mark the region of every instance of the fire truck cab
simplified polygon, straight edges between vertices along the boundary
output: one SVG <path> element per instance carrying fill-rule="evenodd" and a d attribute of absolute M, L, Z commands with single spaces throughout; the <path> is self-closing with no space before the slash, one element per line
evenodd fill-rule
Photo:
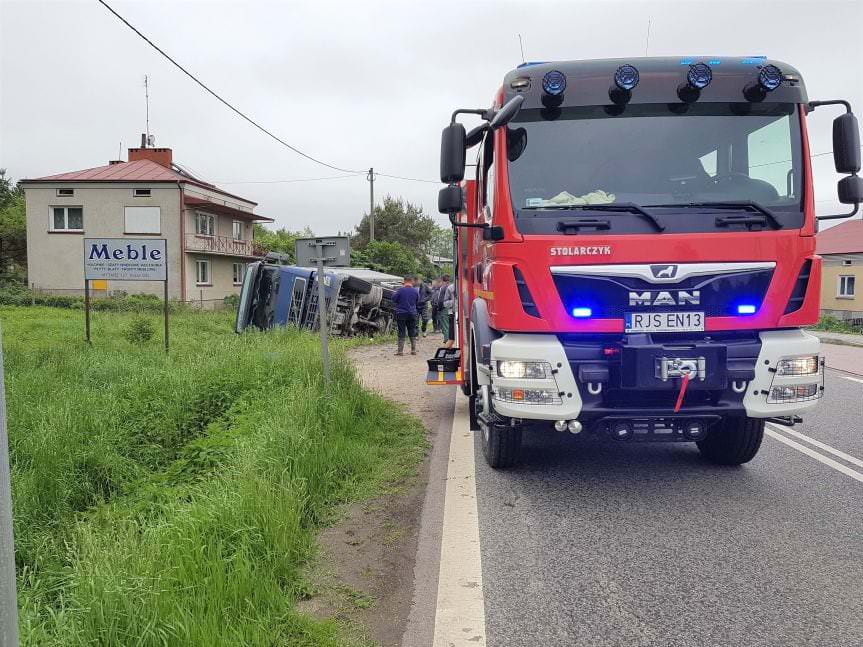
<path fill-rule="evenodd" d="M 719 464 L 741 464 L 753 458 L 760 446 L 766 420 L 794 424 L 800 413 L 816 405 L 824 390 L 824 363 L 817 338 L 802 329 L 818 320 L 821 261 L 815 253 L 816 222 L 806 118 L 819 105 L 840 108 L 832 135 L 840 201 L 854 208 L 833 218 L 853 216 L 863 198 L 857 121 L 847 101 L 809 101 L 801 74 L 789 64 L 760 57 L 686 57 L 527 63 L 508 73 L 490 109 L 457 109 L 442 134 L 440 210 L 453 222 L 462 390 L 470 398 L 471 428 L 481 432 L 484 456 L 492 467 L 506 467 L 515 462 L 523 434 L 544 427 L 562 432 L 599 431 L 618 441 L 695 441 L 705 458 Z M 458 118 L 464 113 L 480 115 L 482 124 L 468 132 Z M 465 178 L 466 150 L 477 147 L 475 172 Z"/>

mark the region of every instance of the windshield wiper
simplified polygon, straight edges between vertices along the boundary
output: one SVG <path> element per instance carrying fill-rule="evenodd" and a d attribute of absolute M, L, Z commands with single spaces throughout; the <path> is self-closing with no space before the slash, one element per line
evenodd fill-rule
<path fill-rule="evenodd" d="M 656 230 L 660 232 L 665 230 L 665 225 L 656 214 L 648 211 L 643 207 L 633 203 L 611 203 L 609 204 L 588 204 L 566 205 L 553 205 L 530 207 L 525 207 L 524 210 L 570 210 L 589 211 L 612 212 L 623 212 L 634 213 L 649 221 Z"/>
<path fill-rule="evenodd" d="M 722 216 L 716 218 L 716 226 L 729 226 L 737 224 L 749 226 L 753 225 L 770 223 L 776 229 L 783 229 L 783 224 L 772 211 L 754 201 L 727 201 L 723 202 L 695 202 L 647 205 L 650 207 L 659 208 L 690 207 L 695 208 L 707 208 L 725 210 L 736 210 L 761 214 L 757 217 L 749 216 Z"/>

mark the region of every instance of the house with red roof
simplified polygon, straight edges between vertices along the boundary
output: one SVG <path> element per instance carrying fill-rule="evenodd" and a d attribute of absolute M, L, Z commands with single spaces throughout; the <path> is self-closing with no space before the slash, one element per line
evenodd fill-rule
<path fill-rule="evenodd" d="M 244 276 L 246 264 L 263 256 L 265 252 L 253 240 L 253 223 L 273 220 L 253 213 L 257 203 L 223 190 L 194 176 L 175 163 L 171 148 L 128 148 L 128 161 L 111 161 L 104 166 L 21 181 L 26 194 L 28 279 L 34 289 L 58 293 L 82 293 L 84 286 L 83 257 L 83 238 L 165 238 L 167 247 L 169 298 L 213 304 L 230 294 L 238 293 Z M 98 294 L 116 291 L 162 294 L 163 287 L 160 283 L 124 281 L 93 281 L 91 287 Z"/>
<path fill-rule="evenodd" d="M 816 237 L 816 251 L 823 258 L 822 273 L 821 308 L 822 313 L 844 319 L 863 319 L 863 220 L 855 219 L 847 221 L 818 233 Z"/>

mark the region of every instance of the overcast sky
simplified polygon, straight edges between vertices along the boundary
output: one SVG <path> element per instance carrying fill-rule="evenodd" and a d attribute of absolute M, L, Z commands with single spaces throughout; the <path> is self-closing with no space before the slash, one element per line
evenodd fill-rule
<path fill-rule="evenodd" d="M 863 114 L 863 2 L 788 1 L 586 2 L 372 2 L 146 1 L 108 0 L 116 10 L 211 87 L 282 138 L 311 155 L 341 167 L 431 179 L 437 178 L 439 135 L 454 107 L 488 106 L 505 73 L 521 61 L 517 34 L 521 33 L 528 61 L 643 56 L 650 18 L 650 55 L 766 55 L 792 64 L 802 72 L 811 99 L 846 98 Z M 259 203 L 258 212 L 295 231 L 309 225 L 318 235 L 350 230 L 368 208 L 368 185 L 364 175 L 327 181 L 277 183 L 273 181 L 325 177 L 340 174 L 304 159 L 261 134 L 208 95 L 93 0 L 70 0 L 61 2 L 0 0 L 0 166 L 16 179 L 98 166 L 117 158 L 119 147 L 137 146 L 145 126 L 143 75 L 150 77 L 150 127 L 158 146 L 173 147 L 175 160 L 203 178 Z M 436 216 L 437 184 L 377 178 L 376 195 L 403 196 Z M 815 160 L 816 197 L 819 214 L 837 209 L 832 156 Z M 831 151 L 831 121 L 837 111 L 821 108 L 809 120 L 812 152 Z"/>

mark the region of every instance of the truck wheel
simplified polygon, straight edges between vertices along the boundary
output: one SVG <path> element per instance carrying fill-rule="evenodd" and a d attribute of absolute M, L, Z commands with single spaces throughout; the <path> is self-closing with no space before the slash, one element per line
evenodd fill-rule
<path fill-rule="evenodd" d="M 511 467 L 516 461 L 521 446 L 522 432 L 520 428 L 511 426 L 503 419 L 496 415 L 492 415 L 489 424 L 483 427 L 481 441 L 483 453 L 487 463 L 490 467 L 498 469 Z"/>
<path fill-rule="evenodd" d="M 757 454 L 762 442 L 764 430 L 764 419 L 745 418 L 727 418 L 717 425 L 704 440 L 697 442 L 697 446 L 704 457 L 711 462 L 721 465 L 738 465 L 748 462 Z"/>

